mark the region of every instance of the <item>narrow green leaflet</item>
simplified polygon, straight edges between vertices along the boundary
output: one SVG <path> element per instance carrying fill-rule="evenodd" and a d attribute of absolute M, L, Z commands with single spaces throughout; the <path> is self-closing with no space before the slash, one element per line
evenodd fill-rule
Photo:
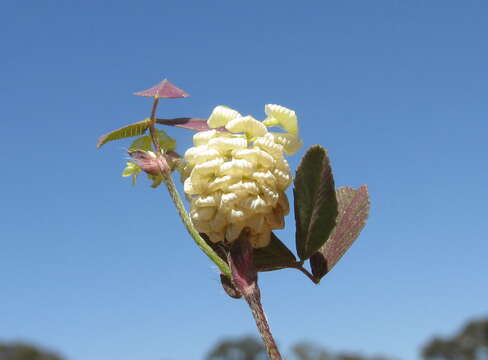
<path fill-rule="evenodd" d="M 336 190 L 339 207 L 339 213 L 337 219 L 337 225 L 327 241 L 319 251 L 314 254 L 310 260 L 312 271 L 315 276 L 320 278 L 329 272 L 351 246 L 358 237 L 366 222 L 369 212 L 370 204 L 368 190 L 366 185 L 362 185 L 356 190 L 349 187 L 342 187 Z"/>
<path fill-rule="evenodd" d="M 323 147 L 317 145 L 310 148 L 303 157 L 297 170 L 294 182 L 294 202 L 296 226 L 296 246 L 298 254 L 301 260 L 306 260 L 324 244 L 335 226 L 338 212 L 338 207 L 331 168 L 330 164 L 326 151 Z"/>
<path fill-rule="evenodd" d="M 254 249 L 254 263 L 258 271 L 266 271 L 277 270 L 282 268 L 287 267 L 295 263 L 296 261 L 295 255 L 283 244 L 275 234 L 271 232 L 271 240 L 268 246 L 261 248 Z"/>
<path fill-rule="evenodd" d="M 140 150 L 145 151 L 154 151 L 152 147 L 152 140 L 150 135 L 146 135 L 148 136 L 141 137 L 133 141 L 128 150 L 129 154 L 131 152 Z M 161 149 L 167 150 L 168 151 L 172 151 L 176 149 L 176 143 L 175 139 L 171 138 L 165 131 L 161 130 L 156 130 Z"/>
<path fill-rule="evenodd" d="M 151 120 L 148 118 L 141 121 L 131 124 L 110 132 L 100 137 L 98 142 L 96 146 L 99 148 L 108 142 L 125 138 L 141 135 L 145 133 L 150 124 Z"/>

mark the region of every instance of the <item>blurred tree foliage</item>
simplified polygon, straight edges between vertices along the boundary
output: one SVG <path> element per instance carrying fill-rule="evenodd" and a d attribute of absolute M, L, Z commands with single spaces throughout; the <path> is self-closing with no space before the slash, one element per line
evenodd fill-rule
<path fill-rule="evenodd" d="M 422 350 L 422 356 L 424 360 L 488 360 L 488 318 L 468 322 L 457 334 L 450 338 L 444 338 L 436 337 L 426 344 Z"/>
<path fill-rule="evenodd" d="M 267 360 L 265 349 L 259 339 L 252 337 L 245 337 L 240 339 L 224 339 L 213 348 L 206 357 L 206 360 Z M 304 342 L 296 344 L 292 347 L 290 356 L 286 356 L 286 359 L 293 360 L 391 360 L 390 358 L 378 357 L 366 357 L 356 354 L 343 353 L 337 354 L 331 354 L 321 347 L 311 343 Z"/>
<path fill-rule="evenodd" d="M 31 345 L 21 343 L 3 344 L 0 343 L 0 360 L 64 360 L 60 356 L 39 348 L 35 347 Z"/>
<path fill-rule="evenodd" d="M 252 337 L 245 337 L 238 339 L 224 339 L 213 348 L 207 356 L 205 360 L 267 360 L 266 351 L 262 343 L 259 339 Z"/>

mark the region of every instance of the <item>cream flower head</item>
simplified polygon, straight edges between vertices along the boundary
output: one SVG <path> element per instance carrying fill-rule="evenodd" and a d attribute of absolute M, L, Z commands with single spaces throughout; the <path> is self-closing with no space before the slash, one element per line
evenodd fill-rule
<path fill-rule="evenodd" d="M 194 135 L 193 140 L 194 146 L 187 150 L 184 156 L 187 165 L 183 172 L 184 190 L 190 203 L 190 216 L 195 227 L 198 231 L 206 234 L 212 242 L 226 241 L 231 242 L 236 239 L 244 228 L 249 229 L 251 244 L 257 248 L 267 246 L 270 241 L 271 230 L 284 228 L 284 217 L 289 211 L 288 199 L 284 192 L 292 182 L 292 178 L 289 166 L 283 155 L 297 152 L 303 143 L 298 138 L 297 118 L 294 111 L 277 105 L 266 105 L 265 111 L 268 116 L 267 123 L 258 121 L 251 116 L 243 116 L 236 111 L 224 106 L 216 106 L 207 122 L 211 129 L 225 127 L 227 132 L 216 130 L 203 131 Z M 273 126 L 281 126 L 287 133 L 270 133 L 266 125 Z"/>

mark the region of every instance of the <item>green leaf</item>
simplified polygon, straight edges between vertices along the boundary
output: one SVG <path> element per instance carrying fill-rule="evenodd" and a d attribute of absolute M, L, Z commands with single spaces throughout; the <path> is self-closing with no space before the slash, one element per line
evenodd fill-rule
<path fill-rule="evenodd" d="M 129 153 L 137 151 L 153 151 L 151 137 L 149 136 L 146 136 L 135 139 L 129 147 L 128 150 Z"/>
<path fill-rule="evenodd" d="M 267 247 L 260 248 L 254 249 L 254 263 L 258 271 L 269 271 L 276 270 L 293 265 L 296 261 L 295 255 L 283 244 L 275 234 L 271 232 L 271 240 Z"/>
<path fill-rule="evenodd" d="M 297 171 L 294 182 L 294 200 L 296 227 L 296 245 L 298 254 L 301 260 L 306 260 L 322 246 L 328 238 L 336 223 L 336 219 L 338 212 L 338 206 L 334 186 L 334 182 L 330 165 L 325 149 L 318 145 L 310 148 L 303 157 Z"/>
<path fill-rule="evenodd" d="M 131 124 L 110 132 L 100 137 L 96 147 L 99 148 L 108 142 L 124 138 L 136 136 L 144 134 L 152 121 L 148 118 L 141 121 Z"/>
<path fill-rule="evenodd" d="M 342 187 L 336 190 L 336 194 L 339 206 L 339 213 L 337 219 L 337 224 L 334 230 L 325 244 L 311 257 L 310 261 L 313 274 L 319 279 L 329 272 L 351 246 L 358 237 L 366 222 L 369 212 L 370 204 L 368 190 L 366 185 L 362 185 L 356 190 L 349 187 Z"/>
<path fill-rule="evenodd" d="M 146 135 L 148 136 L 141 137 L 133 141 L 128 150 L 128 152 L 141 151 L 154 151 L 152 147 L 152 140 L 150 135 Z M 172 151 L 176 149 L 176 143 L 175 139 L 171 138 L 165 131 L 161 130 L 156 130 L 161 149 L 167 150 L 168 151 Z"/>

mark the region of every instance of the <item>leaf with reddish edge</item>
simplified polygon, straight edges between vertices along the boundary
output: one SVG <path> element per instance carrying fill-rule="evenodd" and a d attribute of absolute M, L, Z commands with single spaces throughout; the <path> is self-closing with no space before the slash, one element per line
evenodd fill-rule
<path fill-rule="evenodd" d="M 137 136 L 144 134 L 152 121 L 148 118 L 143 120 L 123 127 L 112 131 L 100 137 L 97 143 L 97 149 L 108 142 L 125 138 Z"/>
<path fill-rule="evenodd" d="M 149 89 L 134 93 L 134 95 L 149 97 L 166 98 L 184 98 L 190 95 L 178 88 L 171 83 L 166 79 L 160 83 Z"/>
<path fill-rule="evenodd" d="M 254 249 L 254 263 L 258 271 L 270 271 L 277 270 L 288 267 L 295 264 L 296 260 L 295 256 L 281 240 L 273 233 L 271 233 L 271 240 L 267 247 L 260 248 Z"/>
<path fill-rule="evenodd" d="M 330 235 L 336 224 L 336 219 L 338 210 L 333 178 L 329 160 L 325 149 L 319 145 L 315 145 L 310 148 L 303 157 L 297 170 L 294 182 L 294 202 L 296 226 L 296 244 L 297 252 L 301 260 L 306 260 L 321 247 Z"/>
<path fill-rule="evenodd" d="M 214 130 L 207 125 L 207 119 L 194 118 L 190 118 L 182 117 L 184 118 L 166 119 L 156 119 L 156 122 L 163 125 L 172 126 L 183 128 L 196 131 L 201 131 Z M 228 132 L 228 130 L 223 127 L 219 128 L 214 129 L 222 132 Z"/>
<path fill-rule="evenodd" d="M 336 194 L 339 206 L 339 213 L 337 219 L 337 225 L 327 241 L 310 259 L 310 263 L 314 276 L 321 278 L 329 272 L 356 240 L 365 224 L 369 213 L 370 203 L 367 185 L 362 185 L 356 190 L 349 187 L 342 187 L 336 190 Z"/>

